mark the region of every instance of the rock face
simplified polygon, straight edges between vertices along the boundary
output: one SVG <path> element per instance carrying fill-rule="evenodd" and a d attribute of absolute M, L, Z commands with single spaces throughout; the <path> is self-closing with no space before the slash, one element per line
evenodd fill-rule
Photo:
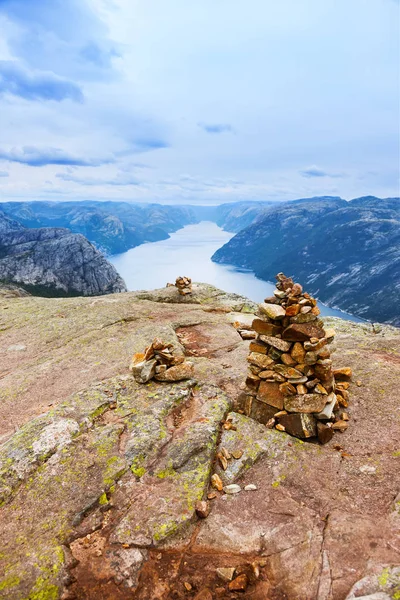
<path fill-rule="evenodd" d="M 400 295 L 400 198 L 384 199 L 366 197 L 347 202 L 339 198 L 309 200 L 289 202 L 266 209 L 257 221 L 239 233 L 213 255 L 213 260 L 252 269 L 258 277 L 272 282 L 275 273 L 281 271 L 288 272 L 305 285 L 310 292 L 318 296 L 321 301 L 366 319 L 400 325 L 399 309 Z"/>
<path fill-rule="evenodd" d="M 196 283 L 186 303 L 165 291 L 119 294 L 95 298 L 45 298 L 0 295 L 0 599 L 161 600 L 252 598 L 259 600 L 353 600 L 357 598 L 395 598 L 399 591 L 400 487 L 398 402 L 400 332 L 386 325 L 376 334 L 370 326 L 326 318 L 325 333 L 334 325 L 340 364 L 351 367 L 355 383 L 350 385 L 352 426 L 322 447 L 302 441 L 265 426 L 238 412 L 240 387 L 246 376 L 249 342 L 243 340 L 233 324 L 255 320 L 245 300 Z M 194 379 L 182 382 L 137 383 L 127 369 L 130 357 L 148 347 L 156 337 L 173 345 L 174 354 L 188 357 L 194 366 Z"/>
<path fill-rule="evenodd" d="M 0 234 L 0 282 L 18 284 L 34 295 L 51 296 L 75 296 L 79 295 L 92 296 L 126 291 L 125 283 L 111 264 L 81 235 L 72 234 L 68 230 L 55 228 L 27 229 L 10 229 Z"/>

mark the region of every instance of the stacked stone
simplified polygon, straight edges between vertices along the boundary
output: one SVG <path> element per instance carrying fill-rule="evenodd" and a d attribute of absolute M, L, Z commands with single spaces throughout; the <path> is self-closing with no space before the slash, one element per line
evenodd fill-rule
<path fill-rule="evenodd" d="M 135 353 L 131 361 L 130 369 L 136 381 L 140 383 L 146 383 L 153 378 L 159 381 L 170 382 L 183 380 L 192 378 L 194 374 L 194 370 L 193 363 L 186 361 L 184 356 L 179 356 L 175 354 L 173 344 L 164 342 L 156 337 L 150 346 L 145 349 L 144 353 Z"/>
<path fill-rule="evenodd" d="M 175 285 L 178 289 L 180 295 L 184 295 L 184 296 L 192 293 L 192 282 L 191 278 L 187 277 L 183 276 L 185 277 L 177 277 L 175 284 Z"/>
<path fill-rule="evenodd" d="M 303 293 L 302 286 L 279 272 L 273 297 L 267 298 L 259 307 L 258 317 L 251 324 L 258 337 L 250 343 L 249 372 L 246 381 L 246 391 L 242 398 L 242 409 L 245 414 L 264 424 L 303 439 L 317 437 L 320 443 L 326 443 L 332 438 L 335 431 L 343 431 L 347 428 L 348 414 L 342 410 L 348 406 L 348 389 L 351 370 L 347 368 L 333 370 L 331 357 L 334 329 L 327 329 L 319 318 L 320 311 L 316 300 L 307 293 Z"/>

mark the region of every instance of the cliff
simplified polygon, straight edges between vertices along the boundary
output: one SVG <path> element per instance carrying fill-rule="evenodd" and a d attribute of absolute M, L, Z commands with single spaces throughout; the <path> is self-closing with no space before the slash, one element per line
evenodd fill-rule
<path fill-rule="evenodd" d="M 382 199 L 367 197 L 346 202 L 340 199 L 326 199 L 296 201 L 266 210 L 256 222 L 241 231 L 224 246 L 217 251 L 212 258 L 215 262 L 231 264 L 251 269 L 261 279 L 272 280 L 276 272 L 283 271 L 291 274 L 324 303 L 369 320 L 400 325 L 399 307 L 400 299 L 400 199 Z"/>
<path fill-rule="evenodd" d="M 80 295 L 89 296 L 126 291 L 125 283 L 114 268 L 97 249 L 81 235 L 73 234 L 66 229 L 54 228 L 25 229 L 18 223 L 0 215 L 0 282 L 8 284 L 16 284 L 35 295 L 50 296 L 75 296 Z"/>
<path fill-rule="evenodd" d="M 354 375 L 350 390 L 350 427 L 323 447 L 297 440 L 280 431 L 271 430 L 234 411 L 247 370 L 248 344 L 231 324 L 236 321 L 251 322 L 256 306 L 246 299 L 203 284 L 194 284 L 192 297 L 184 298 L 174 288 L 89 298 L 0 297 L 0 529 L 3 533 L 0 555 L 0 599 L 138 599 L 143 600 L 252 598 L 258 600 L 340 600 L 397 598 L 400 591 L 399 560 L 400 505 L 398 387 L 400 372 L 400 332 L 386 325 L 376 334 L 370 326 L 326 318 L 326 323 L 337 331 L 337 351 L 333 358 L 336 367 L 351 366 Z M 133 352 L 140 352 L 157 335 L 194 362 L 195 380 L 178 383 L 136 383 L 127 369 Z M 238 483 L 243 491 L 231 496 L 214 493 L 208 518 L 196 517 L 196 501 L 208 496 L 210 475 L 217 472 L 226 484 Z M 224 471 L 215 462 L 215 454 L 224 448 L 237 456 Z M 231 570 L 248 582 L 246 592 L 228 591 Z M 243 488 L 253 483 L 252 492 Z"/>

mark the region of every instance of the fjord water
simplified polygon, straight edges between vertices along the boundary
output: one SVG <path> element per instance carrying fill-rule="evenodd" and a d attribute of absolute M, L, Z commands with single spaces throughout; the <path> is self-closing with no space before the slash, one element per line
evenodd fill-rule
<path fill-rule="evenodd" d="M 271 283 L 263 281 L 257 278 L 249 271 L 230 266 L 213 263 L 211 257 L 215 251 L 230 240 L 235 234 L 223 230 L 214 223 L 204 221 L 198 224 L 186 226 L 171 235 L 169 239 L 141 245 L 121 254 L 109 258 L 125 281 L 129 291 L 142 290 L 150 290 L 163 287 L 169 282 L 174 283 L 177 276 L 186 276 L 191 277 L 192 281 L 209 283 L 227 292 L 233 292 L 247 297 L 256 302 L 260 302 L 272 294 L 275 286 Z M 335 316 L 358 322 L 358 318 L 338 310 L 332 309 L 320 304 L 321 314 L 327 316 Z"/>

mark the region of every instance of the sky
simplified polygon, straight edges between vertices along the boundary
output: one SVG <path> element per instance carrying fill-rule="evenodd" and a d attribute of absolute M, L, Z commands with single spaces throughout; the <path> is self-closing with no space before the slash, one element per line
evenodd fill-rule
<path fill-rule="evenodd" d="M 347 199 L 366 195 L 399 196 L 399 42 L 400 0 L 147 0 L 0 0 L 0 200 L 123 200 L 139 202 L 216 204 L 241 200 L 284 200 L 319 195 L 337 195 Z"/>

